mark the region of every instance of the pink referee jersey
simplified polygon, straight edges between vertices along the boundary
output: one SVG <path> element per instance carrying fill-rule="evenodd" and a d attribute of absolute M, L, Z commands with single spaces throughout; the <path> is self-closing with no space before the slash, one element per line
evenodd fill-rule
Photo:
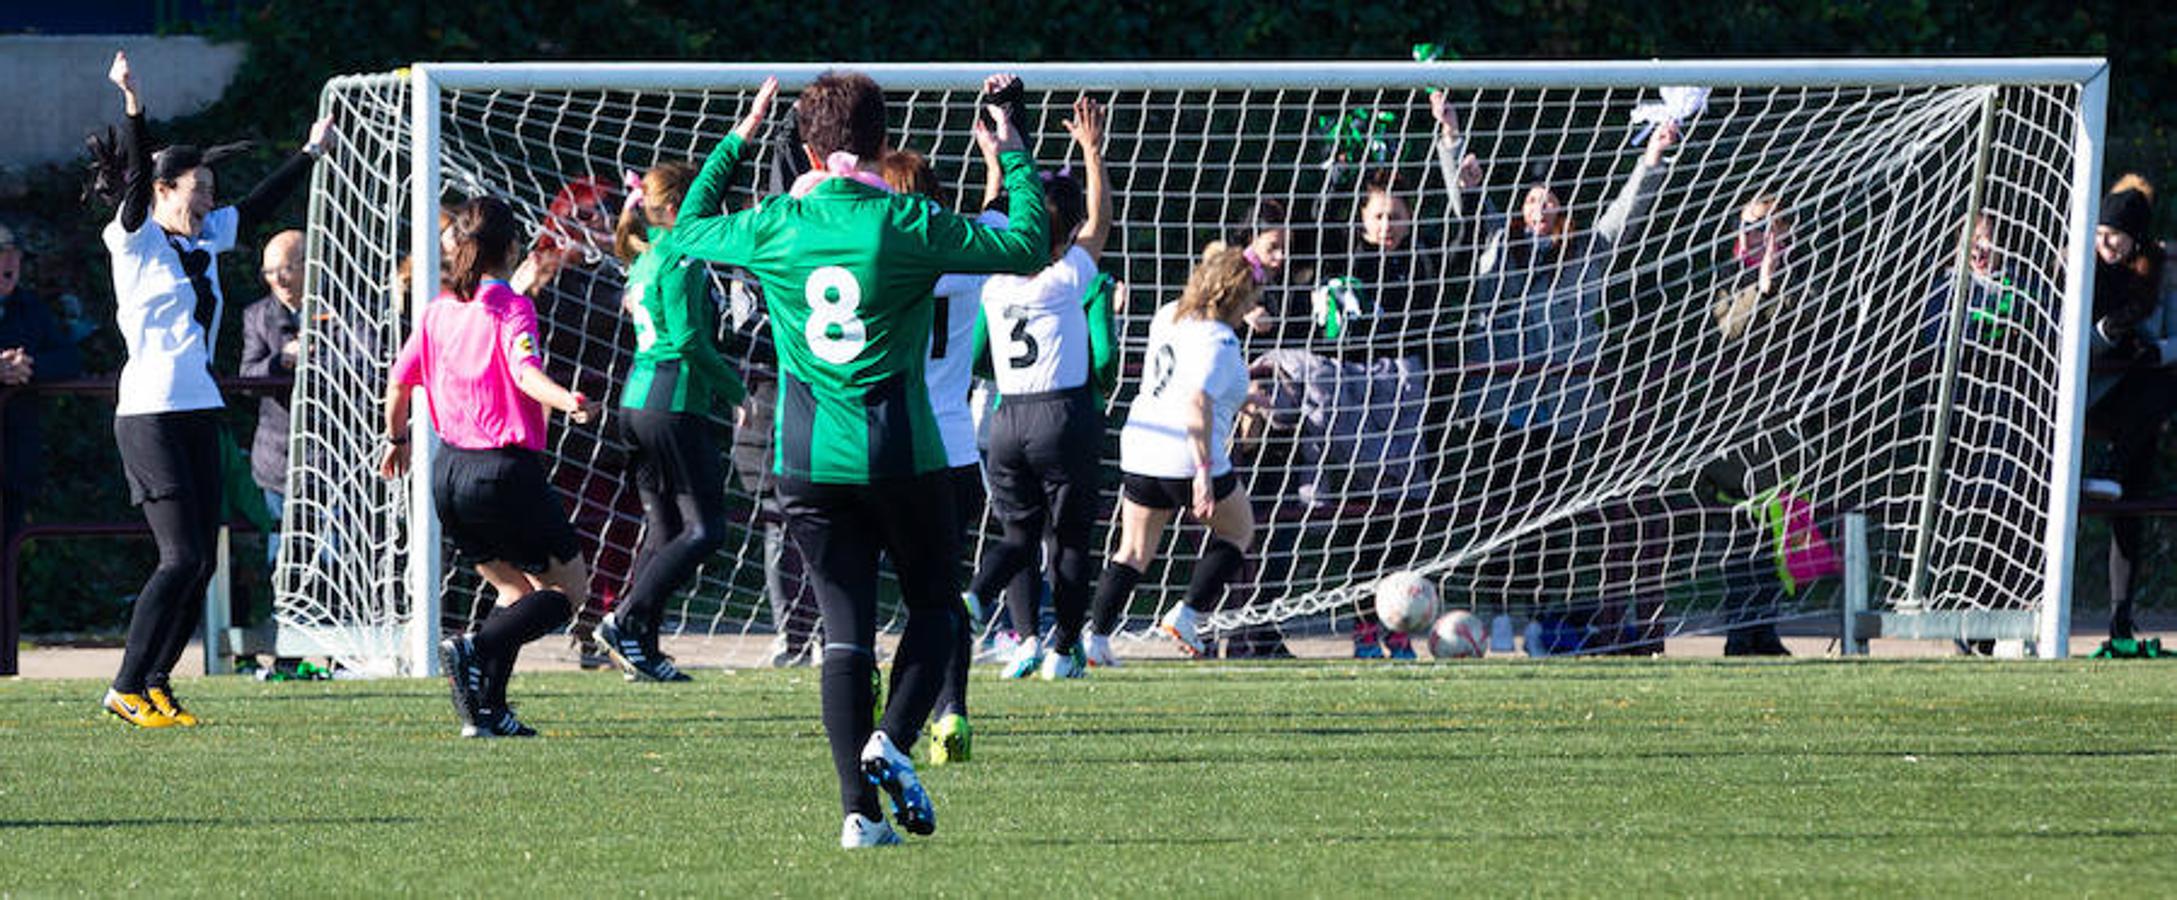
<path fill-rule="evenodd" d="M 434 430 L 445 443 L 463 449 L 491 449 L 516 445 L 541 452 L 545 447 L 544 406 L 521 392 L 514 381 L 519 367 L 542 368 L 537 339 L 537 317 L 532 302 L 500 280 L 486 280 L 471 301 L 464 302 L 444 292 L 425 310 L 420 326 L 411 333 L 395 361 L 392 377 L 399 384 L 424 386 Z"/>

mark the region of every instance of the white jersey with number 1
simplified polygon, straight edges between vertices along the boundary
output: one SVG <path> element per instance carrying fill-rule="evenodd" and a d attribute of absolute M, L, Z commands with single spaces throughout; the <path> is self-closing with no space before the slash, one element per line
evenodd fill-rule
<path fill-rule="evenodd" d="M 969 397 L 973 379 L 972 354 L 977 305 L 976 292 L 965 288 L 980 283 L 985 276 L 945 275 L 937 283 L 929 353 L 925 368 L 925 383 L 949 467 L 956 468 L 980 463 L 976 434 L 976 423 Z M 1006 224 L 1003 214 L 987 213 L 977 217 L 978 223 L 1001 229 Z"/>
<path fill-rule="evenodd" d="M 1248 374 L 1236 334 L 1223 321 L 1177 320 L 1173 303 L 1158 308 L 1151 325 L 1143 376 L 1120 436 L 1121 470 L 1127 473 L 1159 478 L 1192 478 L 1197 470 L 1187 430 L 1195 420 L 1195 396 L 1206 392 L 1211 400 L 1210 475 L 1219 477 L 1232 469 L 1229 448 L 1234 421 L 1248 394 Z"/>

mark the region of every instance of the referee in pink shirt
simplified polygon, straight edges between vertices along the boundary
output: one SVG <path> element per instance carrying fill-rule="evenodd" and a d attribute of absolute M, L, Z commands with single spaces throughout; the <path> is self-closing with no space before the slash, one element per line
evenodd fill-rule
<path fill-rule="evenodd" d="M 444 445 L 431 472 L 437 515 L 456 552 L 497 590 L 497 607 L 474 633 L 447 638 L 439 647 L 464 737 L 522 737 L 536 734 L 516 718 L 506 702 L 506 687 L 521 646 L 560 628 L 585 601 L 587 577 L 574 530 L 546 474 L 540 455 L 545 446 L 545 406 L 560 410 L 575 424 L 589 424 L 598 413 L 598 404 L 561 386 L 542 371 L 534 305 L 506 283 L 519 246 L 520 228 L 508 206 L 489 197 L 454 209 L 443 242 L 447 255 L 444 288 L 405 343 L 391 369 L 386 395 L 386 450 L 379 471 L 387 478 L 399 477 L 409 470 L 409 388 L 423 386 L 434 430 Z"/>

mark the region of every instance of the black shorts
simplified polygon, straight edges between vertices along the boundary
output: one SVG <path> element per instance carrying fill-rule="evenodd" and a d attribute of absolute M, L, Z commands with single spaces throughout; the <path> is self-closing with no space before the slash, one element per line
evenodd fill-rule
<path fill-rule="evenodd" d="M 1124 472 L 1122 490 L 1124 498 L 1147 508 L 1162 510 L 1188 509 L 1193 504 L 1193 478 L 1161 478 Z M 1233 470 L 1212 478 L 1213 498 L 1221 502 L 1238 487 L 1237 471 Z"/>
<path fill-rule="evenodd" d="M 220 435 L 222 409 L 209 409 L 114 417 L 114 431 L 133 505 L 159 500 L 182 500 L 217 505 L 223 501 L 223 465 Z"/>
<path fill-rule="evenodd" d="M 986 459 L 992 512 L 1007 524 L 1038 523 L 1069 533 L 1091 529 L 1098 516 L 1102 469 L 1099 453 L 1104 439 L 1104 417 L 1086 387 L 1061 391 L 1003 397 L 991 414 Z"/>
<path fill-rule="evenodd" d="M 444 536 L 454 546 L 459 563 L 469 565 L 501 560 L 531 574 L 543 573 L 552 563 L 575 559 L 579 553 L 578 539 L 558 495 L 547 478 L 539 455 L 525 448 L 511 447 L 475 451 L 442 445 L 435 458 L 433 476 L 434 501 Z"/>
<path fill-rule="evenodd" d="M 622 408 L 617 412 L 622 436 L 630 446 L 629 460 L 637 489 L 654 495 L 669 496 L 688 494 L 720 497 L 724 493 L 725 473 L 714 435 L 715 425 L 702 414 Z"/>

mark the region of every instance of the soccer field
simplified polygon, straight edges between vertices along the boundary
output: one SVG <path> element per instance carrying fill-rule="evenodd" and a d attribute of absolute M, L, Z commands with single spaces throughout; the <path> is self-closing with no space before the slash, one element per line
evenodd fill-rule
<path fill-rule="evenodd" d="M 705 672 L 689 686 L 625 685 L 613 674 L 524 675 L 513 693 L 541 740 L 458 740 L 440 680 L 279 684 L 217 678 L 181 684 L 206 728 L 135 732 L 103 718 L 94 682 L 0 683 L 0 895 L 62 893 L 632 895 L 1234 895 L 1743 893 L 1800 894 L 2132 893 L 2177 882 L 2177 678 L 2161 663 L 1709 663 L 1591 660 L 1453 665 L 1139 665 L 1076 683 L 976 681 L 976 761 L 923 772 L 939 804 L 939 833 L 890 850 L 839 851 L 836 794 L 818 723 L 815 671 Z"/>

